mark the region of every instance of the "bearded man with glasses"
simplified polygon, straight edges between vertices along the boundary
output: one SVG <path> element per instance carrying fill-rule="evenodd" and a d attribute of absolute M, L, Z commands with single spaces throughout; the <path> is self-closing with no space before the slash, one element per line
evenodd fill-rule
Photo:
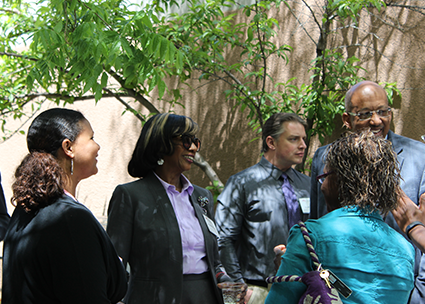
<path fill-rule="evenodd" d="M 342 116 L 344 125 L 350 130 L 355 131 L 366 129 L 370 129 L 376 136 L 380 136 L 390 141 L 397 156 L 401 172 L 401 188 L 412 201 L 418 204 L 420 195 L 425 192 L 425 159 L 421 156 L 425 154 L 425 144 L 393 133 L 390 129 L 390 125 L 392 117 L 392 113 L 385 90 L 375 82 L 368 81 L 364 81 L 355 85 L 346 93 L 345 100 L 345 107 L 346 111 Z M 316 219 L 327 213 L 325 200 L 320 190 L 321 183 L 315 178 L 323 174 L 326 146 L 318 148 L 313 158 L 311 176 L 310 219 Z M 425 303 L 425 257 L 422 258 L 421 252 L 416 247 L 415 272 L 415 288 L 412 292 L 409 303 L 414 304 Z M 396 230 L 405 236 L 395 221 L 393 216 L 390 212 L 385 218 L 385 221 Z"/>

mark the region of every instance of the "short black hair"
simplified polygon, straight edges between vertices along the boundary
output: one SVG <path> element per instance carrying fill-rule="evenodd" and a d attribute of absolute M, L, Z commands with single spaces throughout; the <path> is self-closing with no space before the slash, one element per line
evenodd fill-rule
<path fill-rule="evenodd" d="M 165 155 L 173 155 L 174 149 L 172 138 L 183 134 L 193 136 L 198 132 L 199 126 L 190 118 L 185 116 L 166 113 L 153 115 L 145 124 L 142 129 L 131 159 L 128 165 L 128 173 L 133 177 L 144 177 L 157 166 L 157 161 Z"/>

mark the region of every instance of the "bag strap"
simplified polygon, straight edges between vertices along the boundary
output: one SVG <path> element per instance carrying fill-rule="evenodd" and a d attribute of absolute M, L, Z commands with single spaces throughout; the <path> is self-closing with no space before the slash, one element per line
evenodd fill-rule
<path fill-rule="evenodd" d="M 320 264 L 319 258 L 318 257 L 316 253 L 309 234 L 304 222 L 300 221 L 298 224 L 300 227 L 308 250 L 312 261 L 315 267 L 315 269 L 319 268 Z"/>
<path fill-rule="evenodd" d="M 305 242 L 310 255 L 312 261 L 316 269 L 319 268 L 320 264 L 318 257 L 316 253 L 309 234 L 304 222 L 301 221 L 297 224 L 299 225 Z M 282 276 L 271 276 L 266 278 L 266 282 L 268 283 L 283 282 L 292 282 L 297 281 L 302 282 L 302 281 L 301 277 L 294 275 L 286 275 Z"/>

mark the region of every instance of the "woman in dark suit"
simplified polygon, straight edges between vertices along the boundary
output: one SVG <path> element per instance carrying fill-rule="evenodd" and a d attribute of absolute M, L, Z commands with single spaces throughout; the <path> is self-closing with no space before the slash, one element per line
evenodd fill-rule
<path fill-rule="evenodd" d="M 210 192 L 191 183 L 182 173 L 190 169 L 194 161 L 195 155 L 201 146 L 200 140 L 195 137 L 199 127 L 190 118 L 172 114 L 157 114 L 148 120 L 143 128 L 128 166 L 129 175 L 141 179 L 116 187 L 109 205 L 107 231 L 124 263 L 128 262 L 131 270 L 128 293 L 123 301 L 128 304 L 154 303 L 159 304 L 210 304 L 224 303 L 216 282 L 228 279 L 219 261 L 217 243 L 217 233 L 212 215 L 213 209 L 213 199 Z"/>
<path fill-rule="evenodd" d="M 97 173 L 97 155 L 100 148 L 93 138 L 93 131 L 89 123 L 80 112 L 66 109 L 49 109 L 36 117 L 28 130 L 27 141 L 29 152 L 16 170 L 12 201 L 16 206 L 10 221 L 4 243 L 2 304 L 77 304 L 104 304 L 117 303 L 125 295 L 127 286 L 125 270 L 106 232 L 90 211 L 75 198 L 75 191 L 79 181 Z"/>

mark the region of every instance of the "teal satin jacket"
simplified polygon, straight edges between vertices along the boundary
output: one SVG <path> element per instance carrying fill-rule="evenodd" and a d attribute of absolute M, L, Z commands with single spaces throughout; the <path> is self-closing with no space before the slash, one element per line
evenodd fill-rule
<path fill-rule="evenodd" d="M 353 303 L 391 303 L 398 304 L 407 303 L 410 293 L 414 286 L 414 250 L 412 245 L 401 235 L 385 223 L 377 212 L 367 215 L 360 215 L 357 208 L 341 208 L 329 213 L 317 220 L 308 220 L 306 224 L 315 249 L 323 268 L 331 270 L 354 292 L 346 299 L 341 296 L 341 300 L 346 304 Z M 313 270 L 310 256 L 308 252 L 299 226 L 295 225 L 291 230 L 286 252 L 282 258 L 282 262 L 277 275 L 301 275 Z M 302 282 L 283 282 L 281 283 L 274 283 L 264 304 L 298 303 L 299 299 L 307 288 Z"/>

